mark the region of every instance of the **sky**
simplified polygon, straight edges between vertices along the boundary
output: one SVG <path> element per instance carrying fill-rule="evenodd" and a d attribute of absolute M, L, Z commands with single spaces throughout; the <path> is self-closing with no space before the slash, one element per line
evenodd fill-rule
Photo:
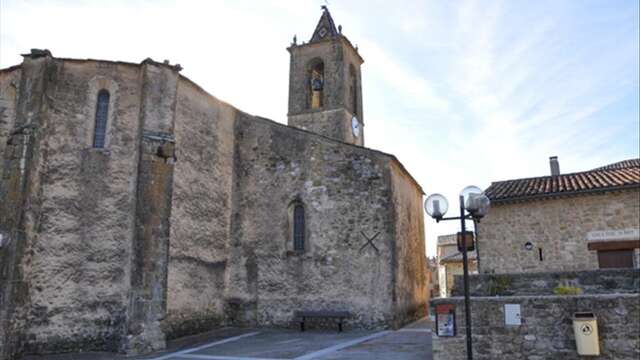
<path fill-rule="evenodd" d="M 549 175 L 549 156 L 558 156 L 562 173 L 582 171 L 625 159 L 640 157 L 640 51 L 639 2 L 635 0 L 586 0 L 434 1 L 329 0 L 328 5 L 334 19 L 365 59 L 362 69 L 365 146 L 395 154 L 428 194 L 441 193 L 449 199 L 451 209 L 458 206 L 457 195 L 468 184 L 485 188 L 493 181 Z M 48 48 L 56 57 L 116 60 L 139 63 L 147 57 L 182 64 L 182 73 L 213 95 L 244 111 L 286 124 L 289 55 L 286 49 L 296 34 L 299 42 L 309 40 L 321 13 L 322 0 L 247 0 L 219 1 L 159 0 L 61 1 L 0 0 L 0 69 L 22 62 L 20 55 L 32 48 Z M 458 231 L 458 223 L 425 219 L 427 255 L 435 255 L 437 236 Z"/>

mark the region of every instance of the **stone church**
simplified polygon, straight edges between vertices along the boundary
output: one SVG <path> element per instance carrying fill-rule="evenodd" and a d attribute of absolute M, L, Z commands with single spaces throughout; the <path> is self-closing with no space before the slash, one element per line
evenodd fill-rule
<path fill-rule="evenodd" d="M 216 98 L 179 73 L 180 66 L 146 59 L 142 63 L 56 58 L 48 50 L 32 50 L 20 64 L 0 71 L 0 360 L 23 354 L 97 350 L 142 353 L 164 348 L 166 340 L 223 326 L 293 326 L 295 310 L 337 310 L 351 312 L 348 328 L 395 328 L 426 314 L 427 297 L 425 245 L 421 187 L 394 156 L 364 147 L 364 121 L 361 80 L 362 57 L 324 9 L 310 42 L 290 44 L 290 68 L 288 125 L 249 115 Z"/>

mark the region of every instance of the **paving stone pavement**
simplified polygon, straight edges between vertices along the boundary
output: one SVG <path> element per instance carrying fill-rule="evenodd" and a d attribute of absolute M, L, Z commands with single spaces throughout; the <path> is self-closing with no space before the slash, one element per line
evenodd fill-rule
<path fill-rule="evenodd" d="M 24 360 L 110 360 L 114 359 L 143 360 L 264 360 L 344 360 L 348 359 L 361 360 L 432 360 L 430 322 L 426 318 L 395 331 L 378 331 L 352 330 L 341 332 L 326 330 L 312 330 L 304 332 L 286 329 L 221 329 L 172 343 L 168 351 L 141 357 L 127 357 L 119 355 L 104 353 L 75 354 L 25 357 Z"/>

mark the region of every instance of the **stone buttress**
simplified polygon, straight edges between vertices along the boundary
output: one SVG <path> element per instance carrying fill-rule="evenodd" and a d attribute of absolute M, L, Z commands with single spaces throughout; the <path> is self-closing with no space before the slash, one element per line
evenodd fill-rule
<path fill-rule="evenodd" d="M 174 126 L 178 73 L 175 68 L 160 65 L 146 59 L 141 67 L 142 89 L 140 112 L 140 142 L 134 236 L 133 240 L 130 303 L 127 316 L 127 337 L 123 345 L 127 353 L 144 353 L 165 348 L 165 337 L 160 325 L 166 313 L 168 251 L 169 247 L 171 206 L 175 157 L 174 152 L 175 141 L 174 134 Z"/>
<path fill-rule="evenodd" d="M 16 106 L 16 116 L 3 156 L 3 177 L 0 182 L 0 198 L 4 200 L 0 204 L 0 233 L 3 239 L 3 245 L 0 249 L 0 360 L 12 359 L 14 355 L 20 352 L 24 333 L 27 307 L 29 300 L 29 264 L 32 252 L 31 248 L 37 240 L 40 215 L 40 206 L 39 197 L 43 163 L 41 148 L 45 134 L 48 85 L 56 73 L 50 53 L 45 52 L 36 54 L 25 55 Z"/>

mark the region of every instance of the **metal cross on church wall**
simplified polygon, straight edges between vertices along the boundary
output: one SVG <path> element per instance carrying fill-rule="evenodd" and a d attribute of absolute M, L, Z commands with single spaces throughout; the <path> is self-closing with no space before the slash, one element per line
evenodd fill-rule
<path fill-rule="evenodd" d="M 380 233 L 381 232 L 377 232 L 373 237 L 369 237 L 362 231 L 361 230 L 361 235 L 368 241 L 364 244 L 363 244 L 359 250 L 359 252 L 362 252 L 367 246 L 371 246 L 376 252 L 376 254 L 379 254 L 379 250 L 375 245 L 373 241 Z"/>

